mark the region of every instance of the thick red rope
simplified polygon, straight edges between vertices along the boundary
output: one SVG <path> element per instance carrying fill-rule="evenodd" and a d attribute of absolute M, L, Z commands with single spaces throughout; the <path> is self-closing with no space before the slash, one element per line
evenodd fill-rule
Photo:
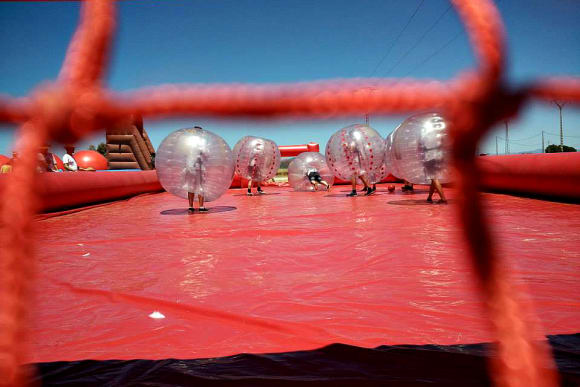
<path fill-rule="evenodd" d="M 1 200 L 0 321 L 0 385 L 18 385 L 26 382 L 21 366 L 24 358 L 23 341 L 26 311 L 30 306 L 29 294 L 33 281 L 33 215 L 39 209 L 35 183 L 36 152 L 47 141 L 73 142 L 136 112 L 147 117 L 163 117 L 187 114 L 192 115 L 322 118 L 369 113 L 382 114 L 444 108 L 451 117 L 454 161 L 459 174 L 458 186 L 462 194 L 458 211 L 469 247 L 471 261 L 479 279 L 487 313 L 497 340 L 496 355 L 491 364 L 493 378 L 497 386 L 556 386 L 558 382 L 554 364 L 529 302 L 516 292 L 495 251 L 477 187 L 478 175 L 473 156 L 478 142 L 494 123 L 515 115 L 527 98 L 554 99 L 580 103 L 580 78 L 565 78 L 540 81 L 522 90 L 510 91 L 501 83 L 505 58 L 503 28 L 499 14 L 491 0 L 451 0 L 466 27 L 478 61 L 478 69 L 462 74 L 450 82 L 366 79 L 279 85 L 168 85 L 117 94 L 108 91 L 101 86 L 113 36 L 115 23 L 114 3 L 109 0 L 84 1 L 80 24 L 71 43 L 57 82 L 38 89 L 31 97 L 18 99 L 0 96 L 0 121 L 22 123 L 17 138 L 21 162 L 16 166 Z"/>

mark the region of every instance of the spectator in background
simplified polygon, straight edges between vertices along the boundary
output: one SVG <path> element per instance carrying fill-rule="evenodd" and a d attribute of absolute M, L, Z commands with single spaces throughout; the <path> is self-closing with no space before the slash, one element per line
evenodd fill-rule
<path fill-rule="evenodd" d="M 37 152 L 37 164 L 36 169 L 37 173 L 43 173 L 47 172 L 47 167 L 44 154 L 43 154 L 41 150 L 38 154 Z"/>
<path fill-rule="evenodd" d="M 65 145 L 64 148 L 66 153 L 65 154 L 62 159 L 64 165 L 65 171 L 71 171 L 75 172 L 79 169 L 75 159 L 73 158 L 72 154 L 74 153 L 75 147 L 71 145 Z"/>
<path fill-rule="evenodd" d="M 91 167 L 87 168 L 79 167 L 76 161 L 73 156 L 75 149 L 74 145 L 67 144 L 64 147 L 66 153 L 65 154 L 62 159 L 64 165 L 65 171 L 70 171 L 74 172 L 79 171 L 95 171 L 95 169 Z"/>
<path fill-rule="evenodd" d="M 0 174 L 8 173 L 12 172 L 13 168 L 14 158 L 10 158 L 12 159 L 9 159 L 7 163 L 6 163 L 0 167 Z"/>
<path fill-rule="evenodd" d="M 40 169 L 44 168 L 44 172 L 62 172 L 62 170 L 58 169 L 56 159 L 53 153 L 49 152 L 49 146 L 45 146 L 41 148 L 39 155 L 39 161 L 41 162 Z"/>

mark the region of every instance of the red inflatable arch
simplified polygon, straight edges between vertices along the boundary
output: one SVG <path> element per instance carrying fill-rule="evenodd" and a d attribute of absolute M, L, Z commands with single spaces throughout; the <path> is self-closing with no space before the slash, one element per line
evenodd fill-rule
<path fill-rule="evenodd" d="M 319 152 L 319 143 L 309 142 L 308 144 L 300 145 L 287 145 L 279 146 L 280 154 L 281 152 L 281 157 L 294 157 L 304 152 Z"/>

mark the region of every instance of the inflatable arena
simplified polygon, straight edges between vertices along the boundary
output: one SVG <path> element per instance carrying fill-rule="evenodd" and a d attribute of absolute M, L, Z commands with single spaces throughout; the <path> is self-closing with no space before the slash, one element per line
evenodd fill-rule
<path fill-rule="evenodd" d="M 575 106 L 580 102 L 580 79 L 572 78 L 541 79 L 519 90 L 504 83 L 504 38 L 500 16 L 491 0 L 452 0 L 476 51 L 477 64 L 468 74 L 446 82 L 375 80 L 375 91 L 362 95 L 351 92 L 364 86 L 364 79 L 293 84 L 159 86 L 130 92 L 110 92 L 103 81 L 115 25 L 115 1 L 83 1 L 81 17 L 57 82 L 43 85 L 27 98 L 0 97 L 0 120 L 19 125 L 16 138 L 18 157 L 9 173 L 0 175 L 1 212 L 0 253 L 0 386 L 29 385 L 129 386 L 218 385 L 569 386 L 580 385 L 579 340 L 580 153 L 476 156 L 475 147 L 492 125 L 514 115 L 529 100 L 562 99 Z M 265 136 L 240 136 L 236 144 L 227 145 L 217 127 L 178 127 L 155 148 L 140 119 L 211 116 L 221 118 L 306 118 L 315 120 L 369 113 L 405 115 L 399 127 L 384 132 L 362 123 L 337 128 L 326 144 L 279 145 Z M 73 143 L 106 127 L 108 159 L 88 150 L 74 154 L 77 172 L 38 173 L 38 150 L 48 143 Z M 283 180 L 278 179 L 281 160 L 292 158 Z"/>

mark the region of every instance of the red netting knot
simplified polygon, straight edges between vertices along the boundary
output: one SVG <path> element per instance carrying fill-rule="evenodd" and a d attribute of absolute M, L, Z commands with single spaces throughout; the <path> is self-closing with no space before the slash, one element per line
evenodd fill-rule
<path fill-rule="evenodd" d="M 477 145 L 486 132 L 492 128 L 495 124 L 515 117 L 528 96 L 526 92 L 509 90 L 500 83 L 493 85 L 486 84 L 485 80 L 470 77 L 462 79 L 457 88 L 457 93 L 460 97 L 451 103 L 448 109 L 449 121 L 454 123 L 450 129 L 452 134 L 454 158 L 462 159 L 472 159 Z"/>
<path fill-rule="evenodd" d="M 62 143 L 74 143 L 88 134 L 108 125 L 112 121 L 105 115 L 107 102 L 103 90 L 95 88 L 71 88 L 57 84 L 48 84 L 38 89 L 34 94 L 34 117 L 41 122 L 47 131 L 48 141 L 54 141 Z"/>

